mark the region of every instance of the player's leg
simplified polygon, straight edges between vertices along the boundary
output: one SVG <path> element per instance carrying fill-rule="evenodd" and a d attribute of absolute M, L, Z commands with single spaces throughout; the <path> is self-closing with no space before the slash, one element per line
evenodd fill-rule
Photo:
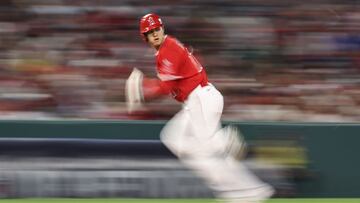
<path fill-rule="evenodd" d="M 194 151 L 202 151 L 201 146 L 206 145 L 212 145 L 212 148 L 217 148 L 217 139 L 215 142 L 210 139 L 214 135 L 216 131 L 220 130 L 220 118 L 222 113 L 223 103 L 223 98 L 219 92 L 215 91 L 216 94 L 211 94 L 205 107 L 203 107 L 199 99 L 197 98 L 203 88 L 199 87 L 191 95 L 181 111 L 174 116 L 165 126 L 162 131 L 160 137 L 162 141 L 172 152 L 178 156 L 182 153 L 186 153 Z M 203 108 L 211 114 L 208 118 L 204 118 L 202 110 Z"/>
<path fill-rule="evenodd" d="M 227 200 L 232 200 L 240 198 L 252 198 L 261 196 L 261 192 L 253 188 L 261 188 L 264 184 L 259 180 L 249 171 L 241 165 L 238 165 L 230 159 L 224 159 L 223 154 L 219 153 L 219 148 L 217 142 L 214 142 L 215 132 L 220 130 L 220 120 L 223 102 L 221 94 L 211 87 L 210 89 L 204 88 L 198 89 L 189 99 L 185 107 L 169 121 L 162 131 L 161 135 L 161 139 L 170 150 L 179 157 L 181 161 L 206 181 L 210 187 L 216 191 L 219 196 Z M 217 133 L 220 138 L 221 134 Z"/>
<path fill-rule="evenodd" d="M 210 86 L 209 88 L 202 88 L 200 91 L 196 92 L 196 96 L 189 98 L 188 109 L 187 111 L 191 120 L 190 124 L 190 128 L 197 142 L 197 148 L 190 150 L 191 156 L 183 161 L 198 172 L 198 174 L 208 181 L 209 185 L 222 197 L 226 199 L 246 199 L 255 200 L 266 199 L 272 191 L 271 187 L 264 183 L 260 180 L 240 162 L 231 157 L 224 160 L 223 154 L 219 153 L 218 149 L 222 148 L 228 144 L 226 141 L 227 133 L 234 133 L 233 130 L 219 130 L 220 119 L 223 106 L 223 99 L 221 95 L 215 88 Z M 214 142 L 214 140 L 219 140 L 225 138 L 223 142 Z"/>
<path fill-rule="evenodd" d="M 188 144 L 192 142 L 188 139 L 192 139 L 189 135 L 189 119 L 185 118 L 187 117 L 185 110 L 182 110 L 176 114 L 170 121 L 168 121 L 164 127 L 161 132 L 160 137 L 161 140 L 170 151 L 178 157 L 180 158 L 184 153 L 187 153 L 189 147 L 191 146 Z"/>
<path fill-rule="evenodd" d="M 188 120 L 188 129 L 192 139 L 187 139 L 186 141 L 188 145 L 193 146 L 186 151 L 186 156 L 182 157 L 182 162 L 192 169 L 201 177 L 205 180 L 212 189 L 217 190 L 224 185 L 224 182 L 229 180 L 233 181 L 232 176 L 227 170 L 223 155 L 218 152 L 222 150 L 221 144 L 214 142 L 215 133 L 220 130 L 220 122 L 223 106 L 223 97 L 214 87 L 210 86 L 207 87 L 195 89 L 188 99 L 183 110 L 184 115 L 184 119 Z M 217 141 L 221 141 L 218 138 Z"/>
<path fill-rule="evenodd" d="M 243 136 L 236 126 L 229 125 L 225 127 L 220 129 L 216 132 L 214 136 L 211 137 L 211 141 L 214 148 L 218 150 L 218 153 L 223 155 L 224 158 L 234 158 L 238 160 L 241 160 L 245 155 L 247 151 L 247 145 L 245 141 Z"/>
<path fill-rule="evenodd" d="M 214 157 L 213 149 L 210 153 L 202 146 L 213 144 L 208 138 L 218 130 L 220 129 L 219 122 L 222 111 L 222 97 L 219 93 L 216 98 L 208 98 L 218 102 L 210 105 L 215 108 L 206 107 L 206 110 L 211 111 L 214 116 L 209 120 L 205 121 L 203 116 L 201 104 L 196 95 L 192 94 L 188 101 L 181 111 L 174 116 L 166 125 L 163 129 L 160 136 L 162 141 L 173 153 L 179 157 L 181 161 L 201 177 L 203 177 L 210 186 L 217 185 L 222 177 L 221 165 L 218 171 L 218 161 L 212 159 L 221 159 L 224 157 Z M 193 125 L 200 125 L 201 127 L 194 130 Z M 211 126 L 206 123 L 210 121 Z M 198 91 L 202 88 L 199 88 L 195 91 Z M 193 114 L 201 114 L 197 115 L 193 116 Z"/>

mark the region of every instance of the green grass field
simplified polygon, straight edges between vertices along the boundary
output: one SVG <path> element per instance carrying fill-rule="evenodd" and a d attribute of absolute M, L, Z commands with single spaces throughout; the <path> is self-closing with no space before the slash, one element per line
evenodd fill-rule
<path fill-rule="evenodd" d="M 209 199 L 66 199 L 68 198 L 50 199 L 45 198 L 43 199 L 0 199 L 0 203 L 86 203 L 143 203 L 217 203 L 217 201 Z M 360 203 L 360 199 L 352 199 L 347 199 L 271 199 L 265 203 Z"/>

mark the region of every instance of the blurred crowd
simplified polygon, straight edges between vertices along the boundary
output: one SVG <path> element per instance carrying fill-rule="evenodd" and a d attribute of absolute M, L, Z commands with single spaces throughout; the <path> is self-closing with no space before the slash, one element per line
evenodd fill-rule
<path fill-rule="evenodd" d="M 360 120 L 360 28 L 360 8 L 356 0 L 308 0 L 302 1 L 284 0 L 201 0 L 197 1 L 183 0 L 172 1 L 166 0 L 153 1 L 135 0 L 1 0 L 0 8 L 0 119 L 168 119 L 180 109 L 180 104 L 170 98 L 149 102 L 138 112 L 131 115 L 127 113 L 124 92 L 125 81 L 134 67 L 140 68 L 148 77 L 155 77 L 154 53 L 139 36 L 138 22 L 140 17 L 149 12 L 155 12 L 161 16 L 167 33 L 178 38 L 196 54 L 207 70 L 210 80 L 225 96 L 224 120 L 239 121 L 289 121 L 332 122 L 356 122 Z"/>

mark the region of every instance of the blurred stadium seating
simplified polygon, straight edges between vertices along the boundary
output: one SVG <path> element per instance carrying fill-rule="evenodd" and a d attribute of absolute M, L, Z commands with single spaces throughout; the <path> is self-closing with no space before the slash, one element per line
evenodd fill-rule
<path fill-rule="evenodd" d="M 360 40 L 359 29 L 360 18 L 357 1 L 347 0 L 284 1 L 278 0 L 259 1 L 211 0 L 194 2 L 185 0 L 171 1 L 163 0 L 150 3 L 143 0 L 106 1 L 32 0 L 23 1 L 13 0 L 3 0 L 0 4 L 0 119 L 168 119 L 179 109 L 179 104 L 169 99 L 148 103 L 144 110 L 134 115 L 127 115 L 124 103 L 124 82 L 133 67 L 137 67 L 150 76 L 155 76 L 153 53 L 138 36 L 138 20 L 144 13 L 155 12 L 162 16 L 168 33 L 177 37 L 193 49 L 207 69 L 211 80 L 225 95 L 224 119 L 240 121 L 310 121 L 333 122 L 355 122 L 360 120 L 359 104 L 360 100 L 359 83 Z"/>

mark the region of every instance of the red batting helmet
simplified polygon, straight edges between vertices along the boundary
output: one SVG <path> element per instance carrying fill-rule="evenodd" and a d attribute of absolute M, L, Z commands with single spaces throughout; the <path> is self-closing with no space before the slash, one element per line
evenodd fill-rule
<path fill-rule="evenodd" d="M 163 26 L 163 25 L 162 21 L 158 15 L 151 13 L 142 17 L 140 21 L 140 33 L 144 38 L 144 34 L 148 32 L 153 29 Z"/>

